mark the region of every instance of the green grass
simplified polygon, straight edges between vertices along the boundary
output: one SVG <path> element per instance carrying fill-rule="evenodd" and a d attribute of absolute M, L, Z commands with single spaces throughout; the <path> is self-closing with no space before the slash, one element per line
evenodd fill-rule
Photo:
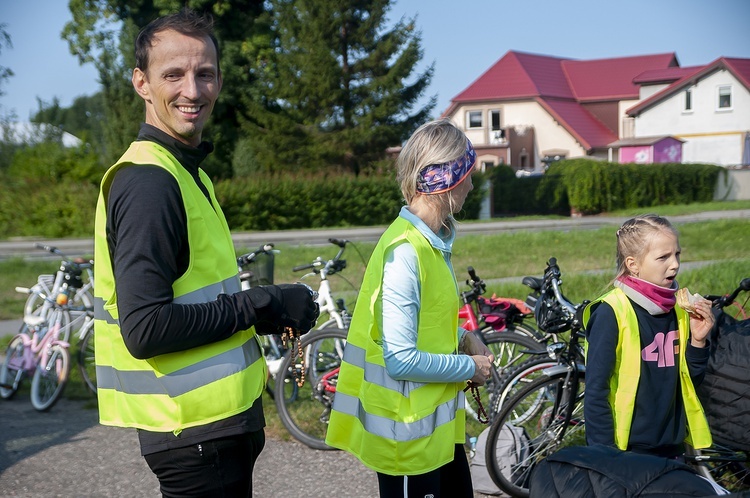
<path fill-rule="evenodd" d="M 529 290 L 520 282 L 524 275 L 541 276 L 549 257 L 556 257 L 563 276 L 563 291 L 572 302 L 595 298 L 605 290 L 614 275 L 614 227 L 608 227 L 596 230 L 521 232 L 488 235 L 471 235 L 460 237 L 456 240 L 452 259 L 460 290 L 466 290 L 467 266 L 472 266 L 487 283 L 487 293 L 524 299 Z M 746 249 L 750 244 L 750 219 L 732 219 L 678 224 L 683 263 L 709 261 L 710 265 L 694 269 L 683 268 L 678 278 L 681 285 L 703 294 L 722 294 L 732 291 L 743 277 L 750 277 L 750 259 Z M 32 286 L 40 273 L 53 273 L 60 263 L 16 260 L 0 262 L 0 319 L 21 319 L 25 296 L 14 292 L 14 286 Z M 345 298 L 351 311 L 365 268 L 364 260 L 368 258 L 374 247 L 375 243 L 358 243 L 346 251 L 347 267 L 343 272 L 330 278 L 334 295 Z M 291 271 L 293 266 L 310 262 L 318 256 L 328 260 L 336 254 L 337 246 L 312 247 L 288 244 L 277 244 L 281 252 L 276 256 L 275 277 L 277 283 L 297 281 L 302 275 Z M 92 407 L 95 402 L 85 391 L 75 367 L 65 394 L 69 398 L 90 399 Z M 266 411 L 270 433 L 284 433 L 273 408 Z M 9 337 L 0 338 L 0 347 L 4 352 Z M 316 276 L 303 280 L 317 288 Z M 273 407 L 272 400 L 266 397 L 266 407 Z M 74 356 L 78 347 L 74 343 L 71 347 Z"/>

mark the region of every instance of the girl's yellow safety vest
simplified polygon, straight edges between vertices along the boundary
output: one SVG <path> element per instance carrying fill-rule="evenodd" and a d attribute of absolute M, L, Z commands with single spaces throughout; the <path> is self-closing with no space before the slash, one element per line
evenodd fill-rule
<path fill-rule="evenodd" d="M 603 301 L 610 305 L 614 311 L 619 329 L 615 366 L 610 381 L 609 403 L 613 412 L 615 443 L 622 451 L 627 449 L 641 368 L 641 347 L 637 317 L 630 301 L 621 289 L 616 288 L 586 306 L 583 316 L 584 327 L 588 323 L 593 305 Z M 712 440 L 707 421 L 690 376 L 685 353 L 689 338 L 689 316 L 680 306 L 674 306 L 678 321 L 679 339 L 679 372 L 682 397 L 686 413 L 687 427 L 686 442 L 695 448 L 705 448 L 711 445 Z"/>
<path fill-rule="evenodd" d="M 406 219 L 399 217 L 384 233 L 370 259 L 352 320 L 339 377 L 326 440 L 329 445 L 352 452 L 369 468 L 388 475 L 414 475 L 431 471 L 453 460 L 455 444 L 465 442 L 465 421 L 463 383 L 430 383 L 395 380 L 386 373 L 378 318 L 382 316 L 382 284 L 385 255 L 398 244 L 410 243 L 416 251 L 421 289 L 416 347 L 422 351 L 438 354 L 456 354 L 458 347 L 458 292 L 455 277 L 439 251 Z"/>
<path fill-rule="evenodd" d="M 266 378 L 266 366 L 253 328 L 237 333 L 225 340 L 180 352 L 165 354 L 145 360 L 133 358 L 126 347 L 120 329 L 114 277 L 106 235 L 107 202 L 110 185 L 115 172 L 124 165 L 157 165 L 169 171 L 178 182 L 187 215 L 187 230 L 190 253 L 189 269 L 173 285 L 174 304 L 189 304 L 212 302 L 220 294 L 232 294 L 240 291 L 235 251 L 225 218 L 215 197 L 212 184 L 203 171 L 199 169 L 200 179 L 210 194 L 210 203 L 193 178 L 166 149 L 151 141 L 133 142 L 117 163 L 109 169 L 102 180 L 95 219 L 95 338 L 97 386 L 101 424 L 178 434 L 184 429 L 217 421 L 247 410 L 261 394 Z"/>

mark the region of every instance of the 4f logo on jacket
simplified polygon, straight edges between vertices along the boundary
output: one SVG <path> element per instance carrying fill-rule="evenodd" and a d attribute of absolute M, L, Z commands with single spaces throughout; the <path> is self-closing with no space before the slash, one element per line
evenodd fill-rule
<path fill-rule="evenodd" d="M 661 332 L 656 334 L 653 342 L 645 347 L 642 351 L 641 355 L 643 360 L 649 362 L 657 362 L 658 368 L 667 367 L 673 367 L 675 364 L 675 357 L 679 352 L 678 331 L 674 330 L 665 334 Z"/>

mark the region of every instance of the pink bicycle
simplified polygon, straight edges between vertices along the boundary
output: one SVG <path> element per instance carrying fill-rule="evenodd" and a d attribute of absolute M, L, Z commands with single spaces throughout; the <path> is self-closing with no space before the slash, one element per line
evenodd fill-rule
<path fill-rule="evenodd" d="M 59 310 L 54 310 L 46 317 L 27 314 L 24 318 L 24 328 L 10 341 L 0 372 L 0 398 L 10 399 L 18 390 L 24 377 L 32 377 L 30 395 L 32 406 L 39 411 L 48 411 L 61 396 L 69 377 L 70 363 L 69 343 L 59 338 L 64 314 Z"/>

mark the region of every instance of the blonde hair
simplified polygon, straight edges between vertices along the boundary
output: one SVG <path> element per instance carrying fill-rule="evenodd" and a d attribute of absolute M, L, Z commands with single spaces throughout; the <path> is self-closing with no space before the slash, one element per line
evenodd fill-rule
<path fill-rule="evenodd" d="M 678 232 L 666 218 L 653 214 L 646 214 L 628 220 L 616 231 L 617 241 L 617 273 L 615 280 L 629 273 L 625 263 L 626 258 L 632 257 L 639 262 L 649 250 L 651 241 L 656 234 L 666 231 L 678 238 Z"/>
<path fill-rule="evenodd" d="M 419 127 L 411 136 L 403 147 L 398 157 L 397 164 L 397 180 L 406 203 L 410 204 L 417 194 L 416 188 L 421 170 L 427 166 L 435 164 L 442 164 L 454 161 L 466 154 L 467 136 L 448 119 L 443 118 L 426 123 Z M 451 192 L 424 196 L 440 210 L 452 209 L 454 205 Z"/>

